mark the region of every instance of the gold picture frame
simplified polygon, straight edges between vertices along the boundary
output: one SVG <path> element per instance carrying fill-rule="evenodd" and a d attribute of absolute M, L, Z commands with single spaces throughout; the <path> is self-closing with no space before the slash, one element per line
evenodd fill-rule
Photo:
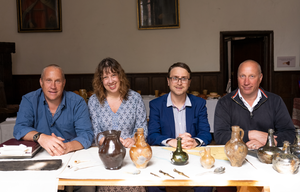
<path fill-rule="evenodd" d="M 62 30 L 61 4 L 61 0 L 17 0 L 17 5 L 18 31 L 19 33 L 34 32 L 61 32 Z"/>
<path fill-rule="evenodd" d="M 180 17 L 179 4 L 179 0 L 137 0 L 137 16 L 138 28 L 139 30 L 148 29 L 157 29 L 176 28 L 180 28 Z"/>

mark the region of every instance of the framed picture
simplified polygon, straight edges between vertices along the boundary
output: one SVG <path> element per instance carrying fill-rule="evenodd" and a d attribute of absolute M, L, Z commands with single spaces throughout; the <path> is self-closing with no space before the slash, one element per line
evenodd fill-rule
<path fill-rule="evenodd" d="M 17 4 L 18 32 L 60 32 L 62 31 L 61 4 L 61 0 L 17 0 Z"/>
<path fill-rule="evenodd" d="M 296 63 L 296 56 L 278 56 L 277 59 L 277 64 L 274 69 L 276 71 L 291 71 L 300 70 L 300 68 Z"/>
<path fill-rule="evenodd" d="M 154 29 L 175 28 L 180 28 L 179 2 L 179 0 L 137 0 L 137 11 L 138 29 Z"/>

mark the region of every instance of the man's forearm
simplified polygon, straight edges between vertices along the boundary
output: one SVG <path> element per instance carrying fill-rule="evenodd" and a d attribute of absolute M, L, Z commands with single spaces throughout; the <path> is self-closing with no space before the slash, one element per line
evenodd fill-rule
<path fill-rule="evenodd" d="M 65 152 L 65 154 L 66 154 L 70 152 L 78 150 L 83 149 L 83 147 L 81 143 L 75 140 L 72 141 L 64 144 L 68 147 L 67 148 Z"/>
<path fill-rule="evenodd" d="M 39 132 L 36 131 L 31 131 L 29 132 L 21 139 L 29 141 L 33 141 L 33 136 Z"/>

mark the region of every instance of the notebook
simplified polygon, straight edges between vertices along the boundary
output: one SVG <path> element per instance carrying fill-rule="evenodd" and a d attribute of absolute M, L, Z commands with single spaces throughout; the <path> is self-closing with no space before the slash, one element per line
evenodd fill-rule
<path fill-rule="evenodd" d="M 33 141 L 16 140 L 15 138 L 12 138 L 0 144 L 0 159 L 20 159 L 33 158 L 39 151 L 42 147 L 37 143 Z"/>

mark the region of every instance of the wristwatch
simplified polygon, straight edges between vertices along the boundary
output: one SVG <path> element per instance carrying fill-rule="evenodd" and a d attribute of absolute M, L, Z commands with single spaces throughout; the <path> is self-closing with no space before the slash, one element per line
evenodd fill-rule
<path fill-rule="evenodd" d="M 33 141 L 37 143 L 38 143 L 38 139 L 39 139 L 41 134 L 43 133 L 39 132 L 37 133 L 33 136 Z"/>

